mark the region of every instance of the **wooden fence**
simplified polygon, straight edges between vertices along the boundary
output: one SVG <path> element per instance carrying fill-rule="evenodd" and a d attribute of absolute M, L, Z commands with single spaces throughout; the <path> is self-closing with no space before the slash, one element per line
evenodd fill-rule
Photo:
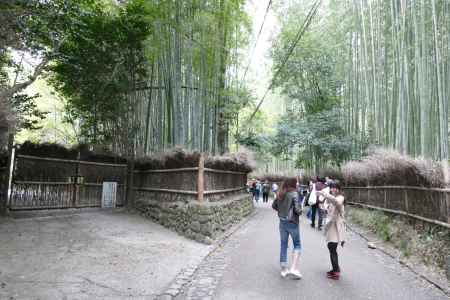
<path fill-rule="evenodd" d="M 173 169 L 134 171 L 134 190 L 137 198 L 147 197 L 152 198 L 159 198 L 163 201 L 171 201 L 184 200 L 188 199 L 201 201 L 217 201 L 233 193 L 241 192 L 246 189 L 247 173 L 207 168 L 204 167 L 204 163 L 203 156 L 201 156 L 198 167 L 183 168 Z"/>
<path fill-rule="evenodd" d="M 346 197 L 348 203 L 401 215 L 403 215 L 431 223 L 450 228 L 450 189 L 427 188 L 408 186 L 373 186 L 369 187 L 348 187 L 344 188 Z"/>
<path fill-rule="evenodd" d="M 7 208 L 11 210 L 21 210 L 67 208 L 96 207 L 101 207 L 103 182 L 108 181 L 118 182 L 116 203 L 120 206 L 125 204 L 128 168 L 126 164 L 117 164 L 39 157 L 23 155 L 17 155 L 13 160 L 13 168 L 10 191 Z M 133 193 L 129 195 L 131 200 L 136 197 L 168 201 L 188 200 L 209 201 L 217 201 L 228 195 L 241 192 L 245 189 L 247 178 L 247 173 L 205 168 L 202 155 L 198 167 L 173 169 L 137 171 L 132 172 Z M 4 191 L 9 189 L 1 188 L 0 190 Z M 6 185 L 9 179 L 4 181 Z"/>
<path fill-rule="evenodd" d="M 63 208 L 100 207 L 102 199 L 102 183 L 105 181 L 113 181 L 118 183 L 118 189 L 116 202 L 119 206 L 124 204 L 125 192 L 125 182 L 127 165 L 92 162 L 38 157 L 22 155 L 16 155 L 14 162 L 13 175 L 11 187 L 11 193 L 7 205 L 10 210 L 48 209 Z"/>

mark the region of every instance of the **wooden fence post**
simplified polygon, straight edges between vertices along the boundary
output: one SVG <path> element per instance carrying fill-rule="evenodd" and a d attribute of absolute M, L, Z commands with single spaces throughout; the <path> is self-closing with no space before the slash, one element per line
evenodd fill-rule
<path fill-rule="evenodd" d="M 77 161 L 75 165 L 75 175 L 73 178 L 73 186 L 72 205 L 70 206 L 74 207 L 77 207 L 77 203 L 79 203 L 79 192 L 80 188 L 79 185 L 80 165 L 81 155 L 80 150 L 77 155 Z"/>
<path fill-rule="evenodd" d="M 134 170 L 135 166 L 134 155 L 132 156 L 127 158 L 127 172 L 125 188 L 126 187 L 125 201 L 125 205 L 128 207 L 134 208 L 135 206 L 135 200 L 134 198 L 135 194 L 133 189 L 134 187 Z"/>
<path fill-rule="evenodd" d="M 450 225 L 450 201 L 449 192 L 445 192 L 446 208 L 447 223 L 449 223 Z M 450 279 L 450 274 L 449 277 Z"/>
<path fill-rule="evenodd" d="M 410 212 L 409 210 L 408 195 L 407 189 L 403 189 L 404 194 L 405 208 L 405 212 L 409 214 Z"/>
<path fill-rule="evenodd" d="M 4 187 L 4 191 L 2 191 L 3 193 L 4 199 L 0 199 L 0 215 L 5 215 L 8 211 L 9 204 L 10 198 L 10 194 L 12 183 L 12 177 L 14 174 L 14 170 L 11 171 L 11 168 L 14 168 L 15 153 L 14 144 L 14 134 L 10 133 L 9 132 L 8 139 L 8 159 L 6 169 L 6 175 L 7 181 Z"/>
<path fill-rule="evenodd" d="M 198 172 L 198 180 L 197 185 L 198 183 L 197 192 L 197 199 L 199 202 L 203 202 L 204 198 L 204 155 L 202 152 L 199 159 Z"/>

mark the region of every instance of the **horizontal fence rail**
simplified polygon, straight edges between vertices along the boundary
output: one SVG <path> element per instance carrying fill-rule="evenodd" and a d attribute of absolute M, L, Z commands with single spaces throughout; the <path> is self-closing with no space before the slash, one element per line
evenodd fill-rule
<path fill-rule="evenodd" d="M 233 192 L 245 189 L 245 185 L 247 176 L 247 173 L 205 168 L 204 171 L 206 173 L 211 173 L 215 174 L 222 175 L 222 179 L 226 177 L 233 179 L 237 179 L 239 186 L 233 185 L 234 182 L 230 182 L 231 186 L 226 188 L 216 189 L 207 189 L 203 191 L 205 195 L 225 193 Z M 157 192 L 161 192 L 174 193 L 196 195 L 199 193 L 196 189 L 189 190 L 173 188 L 161 188 L 157 186 L 150 186 L 145 184 L 145 179 L 141 186 L 136 186 L 132 188 L 135 190 Z M 186 174 L 192 171 L 196 176 L 199 170 L 198 166 L 193 168 L 168 169 L 166 170 L 154 170 L 136 171 L 134 172 L 137 177 L 141 175 L 145 176 L 145 174 L 166 173 L 172 173 L 171 177 L 174 178 L 175 174 L 181 173 L 185 173 L 185 175 L 186 176 L 191 176 L 194 174 Z M 171 185 L 176 185 L 176 182 L 165 181 L 166 184 Z M 210 184 L 211 186 L 219 184 L 216 182 Z M 205 178 L 208 182 L 208 174 Z M 140 182 L 139 177 L 135 181 Z M 223 185 L 225 180 L 221 180 Z M 206 186 L 209 184 L 205 182 Z M 196 178 L 192 178 L 196 180 Z"/>
<path fill-rule="evenodd" d="M 13 175 L 9 198 L 7 205 L 10 210 L 56 209 L 65 208 L 101 207 L 102 203 L 103 183 L 108 181 L 117 182 L 116 201 L 116 205 L 124 205 L 125 201 L 127 165 L 108 163 L 32 156 L 19 154 L 15 156 L 13 167 Z"/>
<path fill-rule="evenodd" d="M 128 164 L 120 164 L 42 157 L 18 154 L 12 160 L 13 168 L 10 191 L 5 201 L 9 210 L 22 210 L 89 207 L 102 207 L 103 182 L 117 182 L 116 205 L 125 205 L 128 197 L 153 197 L 167 201 L 183 201 L 187 199 L 201 201 L 218 201 L 229 195 L 241 192 L 245 190 L 247 179 L 247 173 L 243 172 L 217 169 L 204 167 L 204 159 L 202 155 L 198 166 L 172 169 L 138 170 L 130 170 Z M 0 172 L 6 173 L 6 168 L 0 168 Z"/>
<path fill-rule="evenodd" d="M 196 191 L 191 191 L 183 190 L 171 189 L 153 188 L 142 187 L 138 188 L 135 187 L 134 190 L 139 191 L 157 192 L 168 193 L 183 194 L 192 195 L 196 195 L 199 193 Z"/>
<path fill-rule="evenodd" d="M 10 201 L 10 210 L 17 210 L 43 209 L 60 208 L 72 208 L 95 207 L 100 207 L 102 198 L 103 184 L 89 183 L 76 185 L 69 182 L 49 182 L 27 181 L 16 181 L 12 186 Z M 118 184 L 117 201 L 119 206 L 124 204 L 124 196 L 125 184 Z"/>
<path fill-rule="evenodd" d="M 40 157 L 25 155 L 18 155 L 15 157 L 19 158 L 23 158 L 31 160 L 37 160 L 55 162 L 72 163 L 90 165 L 103 166 L 118 167 L 122 167 L 126 168 L 128 166 L 125 164 L 118 164 L 108 163 L 96 162 L 77 160 L 70 160 L 66 159 L 48 158 Z"/>
<path fill-rule="evenodd" d="M 169 173 L 188 172 L 197 171 L 200 169 L 197 167 L 191 167 L 187 168 L 182 168 L 168 169 L 164 169 L 146 170 L 134 170 L 134 173 Z"/>
<path fill-rule="evenodd" d="M 345 187 L 344 189 L 348 203 L 364 207 L 383 211 L 412 218 L 445 227 L 450 229 L 450 189 L 420 187 L 412 186 L 370 186 L 366 187 Z"/>
<path fill-rule="evenodd" d="M 143 196 L 145 192 L 154 193 L 158 193 L 173 194 L 173 196 L 167 199 L 179 199 L 176 195 L 189 195 L 197 198 L 198 201 L 203 201 L 205 195 L 210 200 L 214 197 L 226 194 L 235 193 L 244 190 L 247 182 L 247 172 L 242 172 L 216 169 L 204 167 L 204 161 L 201 157 L 198 167 L 193 167 L 170 169 L 146 170 L 136 170 L 133 172 L 135 177 L 133 190 L 139 192 L 139 196 Z"/>

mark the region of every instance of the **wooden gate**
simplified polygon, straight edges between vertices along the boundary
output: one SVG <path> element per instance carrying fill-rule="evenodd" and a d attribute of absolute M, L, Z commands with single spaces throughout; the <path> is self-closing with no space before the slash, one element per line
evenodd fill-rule
<path fill-rule="evenodd" d="M 102 185 L 104 181 L 117 182 L 117 206 L 124 205 L 125 191 L 125 182 L 127 171 L 127 165 L 123 164 L 115 164 L 83 161 L 79 160 L 70 160 L 38 157 L 22 155 L 17 155 L 14 162 L 13 176 L 8 207 L 11 210 L 47 209 L 64 208 L 100 207 L 102 202 Z"/>

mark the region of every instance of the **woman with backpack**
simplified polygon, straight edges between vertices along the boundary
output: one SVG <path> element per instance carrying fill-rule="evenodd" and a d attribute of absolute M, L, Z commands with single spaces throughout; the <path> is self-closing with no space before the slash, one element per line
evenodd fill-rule
<path fill-rule="evenodd" d="M 279 221 L 280 243 L 280 256 L 281 276 L 285 277 L 288 275 L 295 279 L 301 279 L 302 277 L 298 267 L 301 249 L 301 244 L 299 228 L 299 217 L 302 211 L 302 207 L 298 200 L 298 195 L 296 191 L 296 179 L 292 178 L 284 181 L 280 190 L 278 191 L 276 199 L 272 202 L 272 208 L 278 212 Z M 292 239 L 294 248 L 293 250 L 292 263 L 291 268 L 288 268 L 287 257 L 288 240 L 290 235 Z"/>
<path fill-rule="evenodd" d="M 345 241 L 345 230 L 344 207 L 344 196 L 341 191 L 340 182 L 336 181 L 330 184 L 330 188 L 331 194 L 322 191 L 318 191 L 317 194 L 323 196 L 329 204 L 327 217 L 325 227 L 325 232 L 327 244 L 330 254 L 330 258 L 332 267 L 331 271 L 327 272 L 327 277 L 331 279 L 338 280 L 340 276 L 340 266 L 339 266 L 337 250 L 339 243 L 343 248 Z"/>

